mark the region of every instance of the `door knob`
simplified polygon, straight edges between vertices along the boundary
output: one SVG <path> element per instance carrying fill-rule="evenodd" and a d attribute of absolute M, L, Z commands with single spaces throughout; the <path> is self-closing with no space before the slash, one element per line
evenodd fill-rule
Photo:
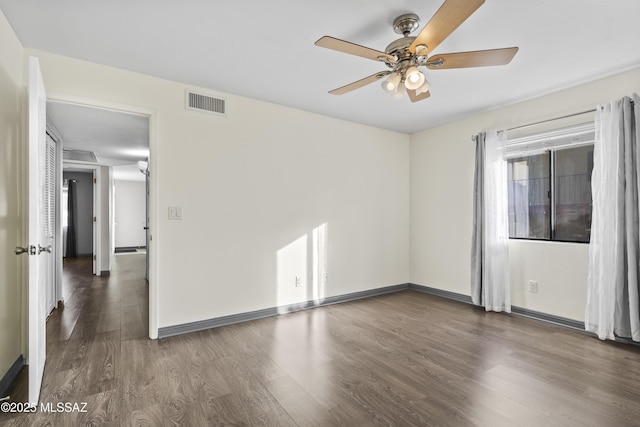
<path fill-rule="evenodd" d="M 21 247 L 17 246 L 15 249 L 15 253 L 16 255 L 25 254 L 23 253 L 29 254 L 29 248 L 27 247 Z"/>
<path fill-rule="evenodd" d="M 40 254 L 45 251 L 49 253 L 53 252 L 52 251 L 52 245 L 47 245 L 49 246 L 44 247 L 39 244 L 38 245 L 38 254 Z"/>

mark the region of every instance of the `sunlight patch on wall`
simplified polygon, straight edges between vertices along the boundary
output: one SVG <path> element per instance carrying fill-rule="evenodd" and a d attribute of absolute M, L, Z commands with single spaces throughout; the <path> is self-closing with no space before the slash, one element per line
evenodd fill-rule
<path fill-rule="evenodd" d="M 324 223 L 298 238 L 277 251 L 276 258 L 276 276 L 277 289 L 276 302 L 278 307 L 282 306 L 310 301 L 322 301 L 326 295 L 326 284 L 328 279 L 327 264 L 327 223 Z"/>
<path fill-rule="evenodd" d="M 312 270 L 313 274 L 312 283 L 312 300 L 319 301 L 326 297 L 326 284 L 328 280 L 327 263 L 327 222 L 315 228 L 312 232 L 312 260 L 313 266 Z"/>

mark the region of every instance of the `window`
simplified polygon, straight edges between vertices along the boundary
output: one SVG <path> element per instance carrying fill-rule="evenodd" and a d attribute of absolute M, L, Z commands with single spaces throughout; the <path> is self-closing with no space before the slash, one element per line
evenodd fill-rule
<path fill-rule="evenodd" d="M 515 238 L 550 239 L 551 235 L 550 213 L 550 157 L 547 153 L 517 158 L 508 160 L 509 236 Z"/>
<path fill-rule="evenodd" d="M 68 226 L 68 179 L 64 179 L 63 181 L 62 194 L 62 227 L 65 228 Z"/>
<path fill-rule="evenodd" d="M 556 131 L 556 139 L 546 134 L 507 142 L 509 238 L 565 241 L 572 242 L 589 242 L 591 221 L 591 176 L 593 165 L 593 126 L 584 126 L 577 131 L 573 128 Z M 570 129 L 578 133 L 573 135 Z"/>

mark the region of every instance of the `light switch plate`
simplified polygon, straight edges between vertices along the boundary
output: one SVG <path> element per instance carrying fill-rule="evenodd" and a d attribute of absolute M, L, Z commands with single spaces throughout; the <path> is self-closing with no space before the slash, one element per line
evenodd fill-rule
<path fill-rule="evenodd" d="M 169 207 L 168 210 L 168 219 L 171 220 L 182 220 L 182 207 Z"/>

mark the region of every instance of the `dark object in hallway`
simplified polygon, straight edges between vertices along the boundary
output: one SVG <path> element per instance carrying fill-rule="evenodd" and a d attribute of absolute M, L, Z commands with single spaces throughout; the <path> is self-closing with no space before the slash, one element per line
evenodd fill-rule
<path fill-rule="evenodd" d="M 69 258 L 73 258 L 77 257 L 77 247 L 76 245 L 77 241 L 76 237 L 77 223 L 77 209 L 76 180 L 70 179 L 68 182 L 68 199 L 67 208 L 68 216 L 67 220 L 66 249 L 65 257 Z"/>

